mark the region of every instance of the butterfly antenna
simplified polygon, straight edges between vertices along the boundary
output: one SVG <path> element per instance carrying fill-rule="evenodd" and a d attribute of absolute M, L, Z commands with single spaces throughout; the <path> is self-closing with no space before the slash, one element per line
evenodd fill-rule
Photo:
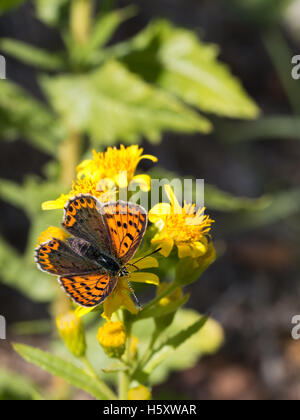
<path fill-rule="evenodd" d="M 136 261 L 135 260 L 135 264 L 150 256 L 151 256 L 159 252 L 162 248 L 160 248 L 162 247 L 158 248 L 150 253 L 151 254 L 148 254 L 142 257 Z M 133 264 L 128 264 L 131 265 Z"/>
<path fill-rule="evenodd" d="M 129 281 L 128 280 L 128 284 L 130 291 L 134 298 L 136 302 L 137 306 L 140 311 L 143 309 L 142 306 L 139 301 L 136 295 L 135 294 L 133 289 Z"/>

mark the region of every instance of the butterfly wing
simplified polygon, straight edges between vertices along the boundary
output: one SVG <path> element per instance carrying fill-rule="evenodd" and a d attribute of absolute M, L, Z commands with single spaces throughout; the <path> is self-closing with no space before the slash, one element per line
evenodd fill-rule
<path fill-rule="evenodd" d="M 81 256 L 72 250 L 72 249 L 67 243 L 55 238 L 38 246 L 35 251 L 35 259 L 38 266 L 41 270 L 57 276 L 65 275 L 89 273 L 99 271 L 99 266 L 92 261 Z"/>
<path fill-rule="evenodd" d="M 102 205 L 96 198 L 89 194 L 79 194 L 68 201 L 65 206 L 64 211 L 64 215 L 62 224 L 65 229 L 74 236 L 78 238 L 81 238 L 91 243 L 108 254 L 111 254 L 111 242 L 109 234 L 101 212 Z"/>
<path fill-rule="evenodd" d="M 93 307 L 98 305 L 104 301 L 106 297 L 110 295 L 117 283 L 117 278 L 113 277 L 108 274 L 94 273 L 83 275 L 66 276 L 59 277 L 59 282 L 68 295 L 71 297 L 73 301 L 82 306 L 87 307 Z"/>
<path fill-rule="evenodd" d="M 144 235 L 147 225 L 147 211 L 140 205 L 122 201 L 118 201 L 116 202 L 112 202 L 102 205 L 103 216 L 110 235 L 111 251 L 114 257 L 123 265 L 127 263 L 132 258 L 140 244 Z"/>

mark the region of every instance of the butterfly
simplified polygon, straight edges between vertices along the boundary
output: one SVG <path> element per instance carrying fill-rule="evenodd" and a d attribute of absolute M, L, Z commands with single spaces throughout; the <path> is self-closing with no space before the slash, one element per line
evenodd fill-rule
<path fill-rule="evenodd" d="M 65 206 L 62 225 L 72 236 L 65 241 L 55 238 L 39 245 L 35 251 L 35 259 L 38 266 L 41 270 L 59 277 L 59 282 L 68 295 L 78 304 L 85 307 L 94 307 L 103 302 L 113 291 L 120 277 L 129 275 L 126 265 L 136 252 L 143 238 L 148 222 L 147 212 L 142 206 L 128 202 L 118 201 L 102 204 L 93 196 L 89 194 L 79 194 L 68 201 Z"/>

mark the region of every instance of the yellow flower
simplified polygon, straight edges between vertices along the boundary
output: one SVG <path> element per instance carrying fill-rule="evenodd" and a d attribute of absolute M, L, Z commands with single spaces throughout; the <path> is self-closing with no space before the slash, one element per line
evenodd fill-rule
<path fill-rule="evenodd" d="M 122 307 L 126 309 L 133 314 L 137 314 L 138 310 L 130 296 L 131 292 L 129 282 L 134 282 L 150 284 L 158 286 L 159 284 L 159 280 L 158 276 L 149 272 L 136 271 L 151 268 L 158 267 L 158 263 L 155 258 L 149 256 L 140 261 L 137 259 L 132 260 L 126 265 L 129 275 L 125 277 L 120 277 L 114 290 L 105 300 L 103 304 L 103 313 L 102 315 L 105 319 L 110 320 L 113 313 Z M 91 311 L 94 308 L 84 308 L 80 307 L 76 309 L 76 314 L 79 316 L 83 316 Z"/>
<path fill-rule="evenodd" d="M 128 400 L 151 400 L 151 392 L 145 386 L 141 385 L 139 385 L 129 390 L 128 395 Z"/>
<path fill-rule="evenodd" d="M 48 241 L 54 238 L 59 239 L 63 241 L 66 239 L 67 235 L 65 231 L 59 228 L 52 226 L 51 226 L 46 229 L 46 230 L 42 232 L 38 238 L 38 244 L 40 244 Z"/>
<path fill-rule="evenodd" d="M 73 182 L 71 191 L 67 194 L 63 194 L 55 200 L 47 201 L 42 204 L 42 210 L 50 210 L 63 208 L 68 200 L 80 193 L 93 195 L 101 201 L 104 202 L 110 201 L 115 199 L 116 189 L 112 188 L 111 183 L 101 182 L 97 182 L 93 180 L 86 178 L 82 178 L 84 179 L 79 179 L 75 182 Z"/>
<path fill-rule="evenodd" d="M 77 316 L 76 316 L 75 312 L 70 311 L 65 314 L 57 317 L 56 322 L 58 330 L 65 344 L 69 350 L 74 356 L 79 357 L 84 356 L 86 349 L 86 344 L 84 331 L 81 319 Z"/>
<path fill-rule="evenodd" d="M 157 158 L 151 155 L 142 155 L 143 149 L 135 145 L 127 147 L 121 145 L 119 149 L 110 147 L 103 153 L 98 153 L 93 149 L 93 159 L 83 161 L 77 168 L 77 175 L 79 179 L 85 177 L 97 183 L 102 179 L 110 179 L 120 188 L 125 188 L 131 183 L 138 183 L 143 191 L 149 191 L 151 180 L 150 176 L 144 174 L 135 176 L 135 172 L 139 162 L 143 159 L 148 159 L 154 162 L 157 162 Z"/>
<path fill-rule="evenodd" d="M 212 223 L 214 222 L 209 216 L 204 214 L 206 208 L 202 208 L 196 211 L 195 205 L 184 203 L 183 209 L 180 205 L 172 189 L 169 185 L 165 185 L 165 190 L 170 200 L 170 204 L 162 203 L 156 205 L 149 211 L 149 220 L 157 226 L 159 231 L 154 237 L 151 242 L 156 248 L 158 246 L 162 248 L 160 253 L 167 258 L 176 244 L 179 258 L 191 257 L 196 259 L 206 254 L 209 244 L 208 238 Z"/>
<path fill-rule="evenodd" d="M 98 331 L 97 338 L 99 342 L 106 354 L 110 357 L 116 358 L 120 358 L 124 352 L 125 348 L 126 340 L 126 333 L 124 325 L 120 322 L 113 322 L 108 321 L 104 325 L 100 327 Z"/>

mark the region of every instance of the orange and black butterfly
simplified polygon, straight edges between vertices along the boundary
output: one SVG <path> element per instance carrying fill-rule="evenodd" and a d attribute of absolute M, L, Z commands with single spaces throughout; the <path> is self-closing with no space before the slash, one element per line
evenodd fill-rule
<path fill-rule="evenodd" d="M 60 284 L 70 297 L 78 304 L 85 307 L 95 307 L 104 301 L 106 297 L 110 295 L 117 283 L 119 277 L 129 275 L 125 265 L 133 257 L 141 242 L 147 226 L 147 214 L 145 209 L 139 205 L 128 202 L 119 201 L 103 204 L 90 194 L 81 194 L 69 200 L 65 206 L 62 226 L 73 236 L 65 241 L 55 238 L 38 246 L 35 251 L 35 259 L 39 268 L 43 271 L 58 276 Z"/>

